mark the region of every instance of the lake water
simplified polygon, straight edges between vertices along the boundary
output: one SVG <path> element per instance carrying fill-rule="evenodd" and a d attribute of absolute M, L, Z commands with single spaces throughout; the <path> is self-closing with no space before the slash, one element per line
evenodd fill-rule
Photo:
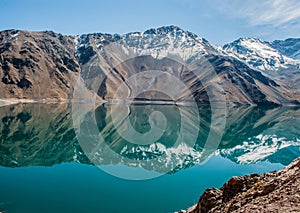
<path fill-rule="evenodd" d="M 39 104 L 18 104 L 0 107 L 0 210 L 10 213 L 73 212 L 104 212 L 123 213 L 172 212 L 189 207 L 198 201 L 199 197 L 206 188 L 221 187 L 230 177 L 276 170 L 282 168 L 300 155 L 300 108 L 292 107 L 264 108 L 258 107 L 237 107 L 224 110 L 214 111 L 208 106 L 199 107 L 197 112 L 187 106 L 139 104 L 118 107 L 112 104 L 100 105 L 95 108 L 82 107 L 83 111 L 73 111 L 71 104 Z M 214 124 L 225 123 L 221 128 L 215 128 Z M 212 147 L 209 138 L 214 138 Z M 156 124 L 159 128 L 151 132 Z M 143 138 L 149 132 L 154 134 Z M 140 140 L 130 141 L 134 137 Z"/>

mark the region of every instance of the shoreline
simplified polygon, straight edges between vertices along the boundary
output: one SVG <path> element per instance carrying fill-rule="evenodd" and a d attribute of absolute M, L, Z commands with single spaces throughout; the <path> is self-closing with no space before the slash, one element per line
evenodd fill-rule
<path fill-rule="evenodd" d="M 300 158 L 298 158 L 284 168 L 280 170 L 272 172 L 268 172 L 261 174 L 252 174 L 238 177 L 236 176 L 231 177 L 220 189 L 214 188 L 207 188 L 200 197 L 198 202 L 186 210 L 181 210 L 176 213 L 204 213 L 227 212 L 296 212 L 300 212 Z"/>
<path fill-rule="evenodd" d="M 38 100 L 30 99 L 18 99 L 13 98 L 9 99 L 0 99 L 0 107 L 10 105 L 24 103 L 66 103 L 70 101 L 69 99 L 58 99 L 54 100 L 42 99 Z"/>
<path fill-rule="evenodd" d="M 198 106 L 197 102 L 185 101 L 181 101 L 159 100 L 141 100 L 121 99 L 99 100 L 89 99 L 85 100 L 67 99 L 32 99 L 4 98 L 0 98 L 0 107 L 14 104 L 25 103 L 74 103 L 72 102 L 79 103 L 95 103 L 100 104 L 98 103 L 104 104 L 102 103 L 111 104 L 143 104 L 164 105 L 168 105 L 189 106 L 194 106 L 195 104 Z M 247 106 L 248 107 L 272 107 L 269 105 L 259 105 L 246 103 L 242 104 L 239 103 L 239 104 L 231 102 L 225 102 L 226 104 L 226 108 Z M 273 107 L 300 107 L 300 104 L 282 104 L 280 105 L 273 105 Z M 201 106 L 211 106 L 211 103 L 203 104 L 199 105 Z M 214 101 L 214 105 L 218 104 Z"/>

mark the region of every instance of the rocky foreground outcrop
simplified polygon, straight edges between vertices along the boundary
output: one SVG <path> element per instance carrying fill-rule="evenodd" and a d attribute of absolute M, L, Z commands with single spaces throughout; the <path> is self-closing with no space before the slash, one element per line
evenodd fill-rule
<path fill-rule="evenodd" d="M 241 177 L 233 177 L 219 189 L 214 188 L 206 190 L 199 199 L 198 203 L 186 211 L 182 210 L 178 213 L 195 213 L 214 212 L 212 213 L 221 212 L 223 213 L 228 212 L 300 212 L 300 158 L 298 158 L 288 166 L 282 170 L 263 174 L 262 175 L 254 174 Z"/>

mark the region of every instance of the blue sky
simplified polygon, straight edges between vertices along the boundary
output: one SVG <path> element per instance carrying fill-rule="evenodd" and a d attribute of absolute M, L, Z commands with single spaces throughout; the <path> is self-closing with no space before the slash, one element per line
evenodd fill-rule
<path fill-rule="evenodd" d="M 51 30 L 65 34 L 69 34 L 74 35 L 93 32 L 122 33 L 137 31 L 143 31 L 150 28 L 168 25 L 176 25 L 186 30 L 193 32 L 215 44 L 223 44 L 234 40 L 240 37 L 257 37 L 266 40 L 282 39 L 290 37 L 300 37 L 300 0 L 168 0 L 122 0 L 85 0 L 81 1 L 77 0 L 0 0 L 0 20 L 1 18 L 0 30 L 11 29 L 19 29 L 39 31 L 42 30 Z"/>

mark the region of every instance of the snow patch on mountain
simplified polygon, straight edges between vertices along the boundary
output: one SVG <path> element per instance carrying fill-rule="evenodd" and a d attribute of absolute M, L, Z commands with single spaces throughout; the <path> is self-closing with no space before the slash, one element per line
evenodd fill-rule
<path fill-rule="evenodd" d="M 163 58 L 172 55 L 177 56 L 186 61 L 190 59 L 196 59 L 211 54 L 215 55 L 230 56 L 234 57 L 250 66 L 252 68 L 264 71 L 276 71 L 293 67 L 300 67 L 300 39 L 289 39 L 282 41 L 267 42 L 254 38 L 241 38 L 231 43 L 227 44 L 222 47 L 211 44 L 206 40 L 193 33 L 184 30 L 176 26 L 164 26 L 166 27 L 154 28 L 141 32 L 133 32 L 122 35 L 118 34 L 105 34 L 101 33 L 85 34 L 75 38 L 75 54 L 78 59 L 83 52 L 96 52 L 105 55 L 105 48 L 109 45 L 114 43 L 120 45 L 124 53 L 128 55 L 132 52 L 136 55 L 150 55 L 155 58 Z"/>

